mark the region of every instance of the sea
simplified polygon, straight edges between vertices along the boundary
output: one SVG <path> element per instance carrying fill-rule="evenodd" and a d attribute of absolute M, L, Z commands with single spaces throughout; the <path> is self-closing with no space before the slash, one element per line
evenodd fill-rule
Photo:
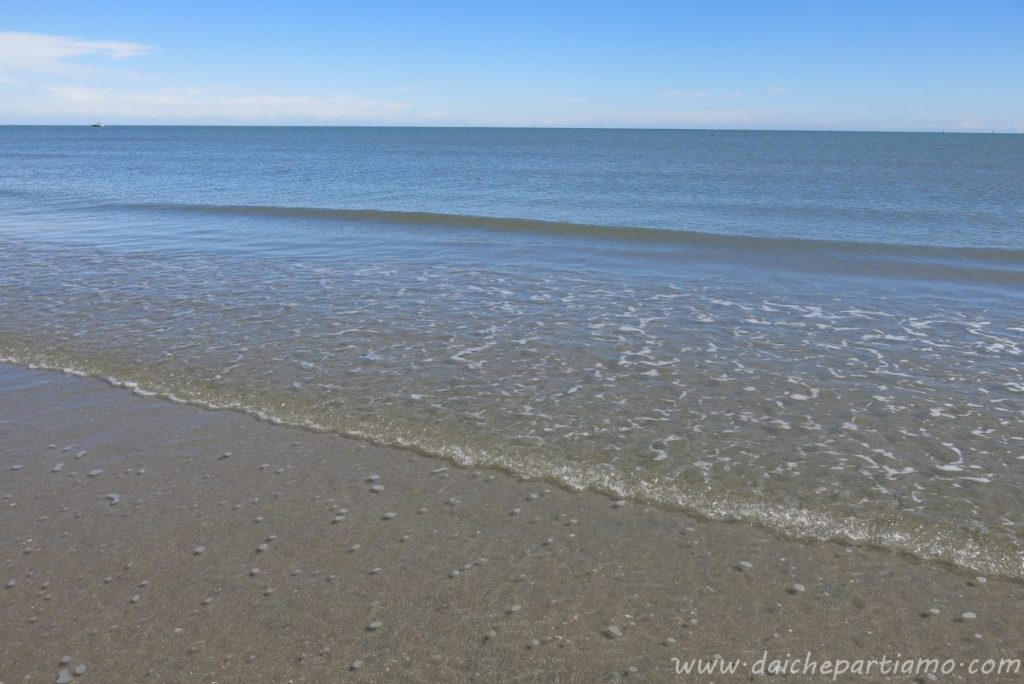
<path fill-rule="evenodd" d="M 762 528 L 782 537 L 876 547 L 981 573 L 1024 580 L 1024 136 L 983 134 L 465 128 L 0 126 L 0 361 L 102 378 L 136 392 L 400 447 L 473 468 L 494 467 L 520 476 Z"/>

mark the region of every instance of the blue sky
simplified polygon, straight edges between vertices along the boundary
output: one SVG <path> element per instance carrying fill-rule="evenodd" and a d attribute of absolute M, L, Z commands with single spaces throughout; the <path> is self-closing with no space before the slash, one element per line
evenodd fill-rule
<path fill-rule="evenodd" d="M 1024 131 L 1024 0 L 803 2 L 770 1 L 670 2 L 531 1 L 489 2 L 286 2 L 63 2 L 0 0 L 0 123 L 188 123 L 480 125 L 799 129 Z"/>

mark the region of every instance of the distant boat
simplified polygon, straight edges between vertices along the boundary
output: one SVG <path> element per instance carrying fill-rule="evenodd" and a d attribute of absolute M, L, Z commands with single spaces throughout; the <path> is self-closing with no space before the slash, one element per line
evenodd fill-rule
<path fill-rule="evenodd" d="M 104 127 L 104 124 L 102 123 L 93 123 L 92 126 L 97 128 Z"/>

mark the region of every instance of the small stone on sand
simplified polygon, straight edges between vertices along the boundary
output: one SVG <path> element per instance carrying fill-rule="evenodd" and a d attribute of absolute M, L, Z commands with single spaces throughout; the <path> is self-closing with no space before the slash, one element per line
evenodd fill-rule
<path fill-rule="evenodd" d="M 60 663 L 61 665 L 65 665 L 69 664 L 72 660 L 72 657 L 69 655 L 65 655 L 60 659 Z"/>
<path fill-rule="evenodd" d="M 257 548 L 257 552 L 261 552 L 259 553 L 265 552 L 269 549 L 269 545 L 265 543 L 260 543 Z"/>
<path fill-rule="evenodd" d="M 141 595 L 137 594 L 133 596 L 132 596 L 130 600 L 131 603 L 136 603 L 141 599 Z"/>
<path fill-rule="evenodd" d="M 514 605 L 513 605 L 507 610 L 508 614 L 514 614 L 520 612 L 522 609 L 521 605 L 517 604 L 516 604 Z"/>
<path fill-rule="evenodd" d="M 111 493 L 104 496 L 110 501 L 110 505 L 116 505 L 120 503 L 121 499 L 120 495 L 115 493 Z"/>
<path fill-rule="evenodd" d="M 87 474 L 88 477 L 95 477 L 100 475 L 104 471 L 101 469 L 96 469 L 89 471 Z"/>
<path fill-rule="evenodd" d="M 60 670 L 54 684 L 70 684 L 72 681 L 72 677 L 71 673 L 67 670 Z"/>
<path fill-rule="evenodd" d="M 973 620 L 977 618 L 976 613 L 968 611 L 961 614 L 961 620 Z"/>
<path fill-rule="evenodd" d="M 621 628 L 613 624 L 608 626 L 605 630 L 605 634 L 610 638 L 618 638 L 622 636 L 622 632 Z"/>
<path fill-rule="evenodd" d="M 379 474 L 372 474 L 366 477 L 366 482 L 376 482 L 380 480 L 381 478 Z"/>
<path fill-rule="evenodd" d="M 379 621 L 372 621 L 367 626 L 368 631 L 375 631 L 383 626 L 383 622 Z"/>
<path fill-rule="evenodd" d="M 73 671 L 73 675 L 79 676 L 84 675 L 87 670 L 87 666 L 83 663 L 76 667 Z"/>
<path fill-rule="evenodd" d="M 612 507 L 615 508 L 619 508 L 624 507 L 626 503 L 625 500 L 617 500 L 613 502 Z"/>
<path fill-rule="evenodd" d="M 356 670 L 360 669 L 363 665 L 363 661 L 359 660 L 355 660 L 350 666 L 351 671 L 352 670 Z"/>
<path fill-rule="evenodd" d="M 380 484 L 375 484 L 370 487 L 371 491 L 375 493 L 379 493 L 384 491 L 384 486 Z"/>
<path fill-rule="evenodd" d="M 197 546 L 193 551 L 194 556 L 195 555 L 200 555 L 205 552 L 206 549 L 205 546 Z"/>
<path fill-rule="evenodd" d="M 390 520 L 395 518 L 397 514 L 393 512 L 388 512 L 384 514 L 383 513 L 382 519 L 385 520 Z"/>
<path fill-rule="evenodd" d="M 796 583 L 791 586 L 791 593 L 800 593 L 806 590 L 805 586 L 799 583 Z"/>
<path fill-rule="evenodd" d="M 55 473 L 60 471 L 64 468 L 64 463 L 58 463 L 52 467 L 51 472 Z"/>

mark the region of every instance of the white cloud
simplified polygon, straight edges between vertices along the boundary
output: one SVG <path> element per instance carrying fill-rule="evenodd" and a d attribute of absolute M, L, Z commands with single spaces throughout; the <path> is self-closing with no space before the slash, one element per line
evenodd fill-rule
<path fill-rule="evenodd" d="M 84 39 L 59 35 L 0 32 L 0 89 L 0 120 L 16 122 L 53 122 L 91 120 L 160 123 L 212 121 L 266 123 L 312 121 L 394 121 L 412 105 L 403 101 L 386 101 L 336 94 L 309 95 L 283 94 L 227 88 L 176 87 L 170 84 L 139 87 L 140 77 L 122 68 L 95 68 L 95 60 L 122 60 L 152 52 L 151 46 L 133 42 Z"/>
<path fill-rule="evenodd" d="M 100 88 L 64 85 L 49 88 L 50 99 L 43 105 L 47 114 L 76 114 L 105 119 L 176 120 L 265 121 L 312 120 L 328 121 L 341 120 L 388 120 L 396 118 L 411 106 L 408 102 L 384 101 L 339 95 L 315 96 L 262 94 L 203 88 L 163 88 L 156 90 L 133 92 L 121 92 Z"/>
<path fill-rule="evenodd" d="M 66 36 L 32 33 L 2 32 L 0 36 L 0 80 L 10 82 L 16 73 L 66 73 L 73 70 L 73 60 L 78 57 L 95 56 L 119 60 L 152 52 L 152 47 L 139 43 L 102 40 L 87 40 Z"/>

